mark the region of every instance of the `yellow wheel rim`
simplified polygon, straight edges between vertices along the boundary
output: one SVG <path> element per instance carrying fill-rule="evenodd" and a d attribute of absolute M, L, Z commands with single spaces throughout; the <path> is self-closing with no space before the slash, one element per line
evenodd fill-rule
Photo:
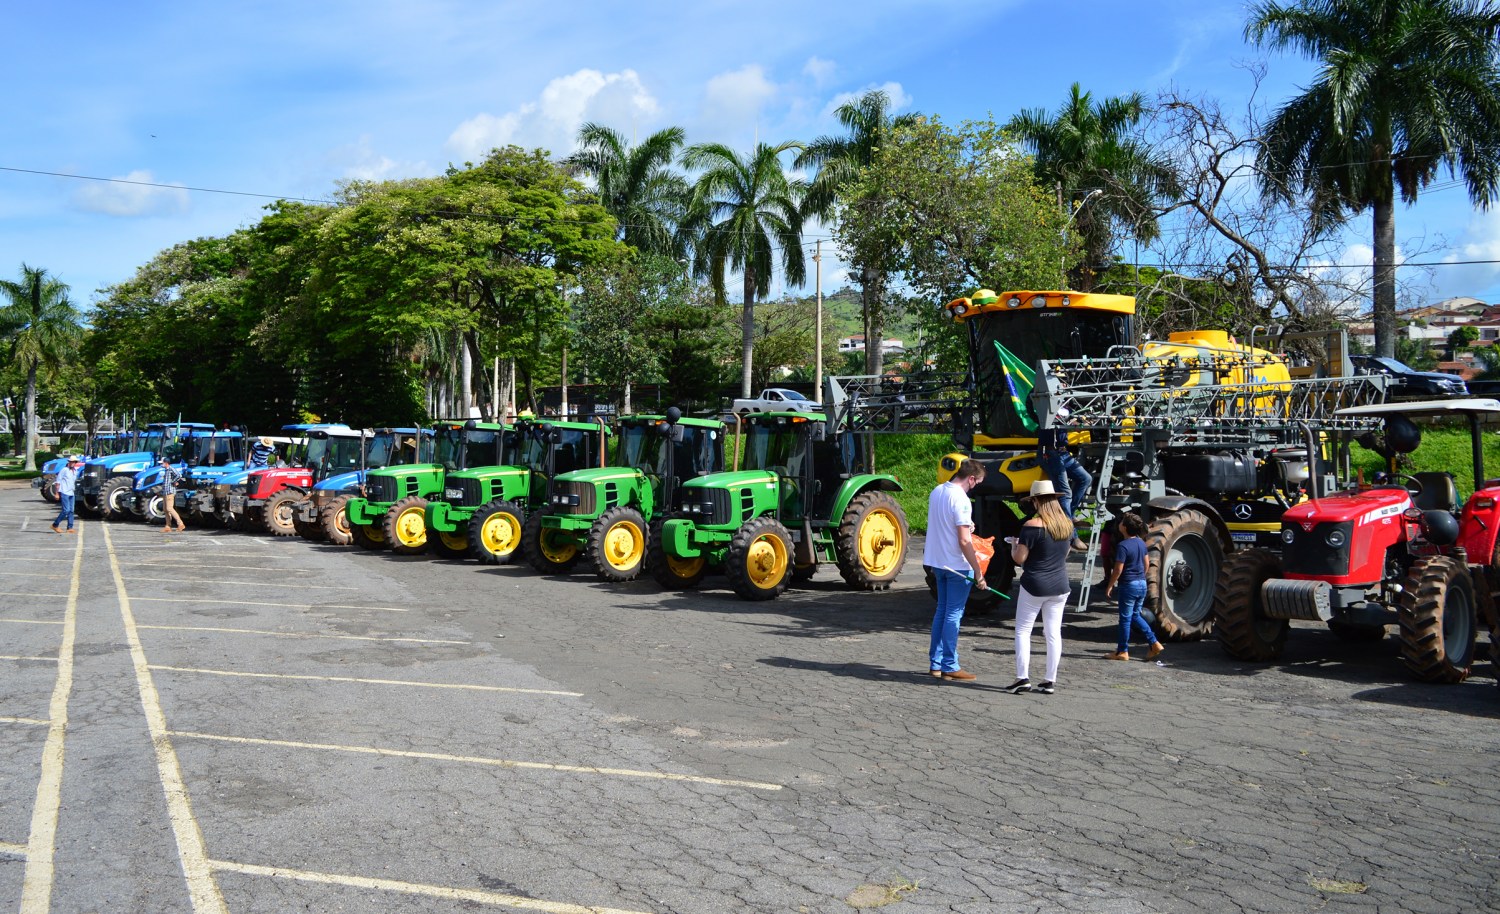
<path fill-rule="evenodd" d="M 334 515 L 332 523 L 334 528 L 342 535 L 350 535 L 351 533 L 347 510 L 341 507 Z"/>
<path fill-rule="evenodd" d="M 889 509 L 877 508 L 868 513 L 861 524 L 857 538 L 861 564 L 871 574 L 879 576 L 890 573 L 896 566 L 902 554 L 903 547 L 901 526 L 898 519 Z"/>
<path fill-rule="evenodd" d="M 480 530 L 480 540 L 483 547 L 490 553 L 496 555 L 507 555 L 515 551 L 520 543 L 522 532 L 520 519 L 509 513 L 496 513 L 486 519 Z"/>
<path fill-rule="evenodd" d="M 578 552 L 577 547 L 574 543 L 559 536 L 556 531 L 544 530 L 539 538 L 539 547 L 542 554 L 549 562 L 560 564 L 572 560 Z"/>
<path fill-rule="evenodd" d="M 608 528 L 602 540 L 604 559 L 609 565 L 617 570 L 628 570 L 635 567 L 641 562 L 645 549 L 645 537 L 641 528 L 633 522 L 621 521 Z"/>
<path fill-rule="evenodd" d="M 455 532 L 439 531 L 439 537 L 445 547 L 457 551 L 462 551 L 467 549 L 468 545 L 468 539 L 467 535 L 461 532 Z"/>
<path fill-rule="evenodd" d="M 394 526 L 397 539 L 403 546 L 416 547 L 424 545 L 426 541 L 425 511 L 418 508 L 410 508 L 401 512 L 397 517 Z"/>
<path fill-rule="evenodd" d="M 763 589 L 773 587 L 783 579 L 787 571 L 788 563 L 788 555 L 784 543 L 779 537 L 772 534 L 764 534 L 755 540 L 747 550 L 746 567 L 747 577 L 757 587 Z"/>
<path fill-rule="evenodd" d="M 665 558 L 665 564 L 673 576 L 679 579 L 688 580 L 693 578 L 700 574 L 706 562 L 706 557 L 700 556 L 689 558 L 679 557 L 668 554 Z"/>
<path fill-rule="evenodd" d="M 378 525 L 373 524 L 369 525 L 363 525 L 366 537 L 373 542 L 385 542 L 385 537 L 384 530 Z"/>

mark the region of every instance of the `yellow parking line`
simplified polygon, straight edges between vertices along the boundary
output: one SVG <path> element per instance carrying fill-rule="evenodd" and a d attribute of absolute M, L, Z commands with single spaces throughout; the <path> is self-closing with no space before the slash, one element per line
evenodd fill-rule
<path fill-rule="evenodd" d="M 707 784 L 711 785 L 777 791 L 782 789 L 782 785 L 664 772 L 521 761 L 486 757 L 466 756 L 360 746 L 351 746 L 231 736 L 182 731 L 173 731 L 170 735 L 185 738 L 236 744 L 333 751 L 359 754 L 475 764 L 505 768 L 545 770 L 572 773 L 594 774 Z"/>
<path fill-rule="evenodd" d="M 65 621 L 53 620 L 33 620 L 5 617 L 7 618 L 0 618 L 0 623 L 24 624 L 47 625 L 65 625 Z M 66 595 L 55 595 L 61 597 Z M 34 595 L 37 596 L 47 596 L 45 595 Z"/>
<path fill-rule="evenodd" d="M 158 770 L 194 914 L 228 914 L 228 909 L 210 868 L 201 830 L 194 816 L 178 758 L 171 742 L 159 696 L 151 676 L 130 605 L 130 601 L 109 530 L 106 525 L 104 534 L 124 626 L 143 708 L 154 747 Z"/>
<path fill-rule="evenodd" d="M 46 726 L 50 724 L 50 721 L 43 719 L 16 717 L 0 716 L 0 723 L 12 723 L 17 724 Z"/>
<path fill-rule="evenodd" d="M 6 842 L 0 842 L 0 854 L 24 857 L 26 853 L 26 846 L 21 844 Z"/>
<path fill-rule="evenodd" d="M 154 578 L 132 577 L 130 582 L 150 582 L 183 583 L 191 580 L 195 583 L 216 585 L 258 587 L 272 586 L 281 587 L 292 587 L 312 589 L 358 589 L 357 587 L 341 585 L 316 585 L 293 583 L 284 583 L 276 581 L 252 582 L 240 581 L 205 580 L 198 578 Z"/>
<path fill-rule="evenodd" d="M 0 660 L 9 661 L 25 662 L 29 661 L 46 662 L 58 662 L 58 658 L 41 656 L 7 655 L 0 655 Z"/>
<path fill-rule="evenodd" d="M 211 860 L 210 864 L 214 869 L 246 875 L 270 877 L 309 883 L 360 888 L 442 899 L 504 906 L 553 914 L 651 914 L 643 912 L 599 906 L 571 904 L 480 890 L 458 888 L 374 878 L 303 871 L 280 867 L 270 867 Z"/>
<path fill-rule="evenodd" d="M 77 608 L 83 553 L 83 535 L 78 533 L 58 657 L 58 673 L 49 706 L 49 717 L 48 732 L 42 753 L 41 773 L 31 818 L 20 907 L 21 914 L 45 914 L 49 910 L 55 873 L 54 866 L 55 843 L 60 807 L 69 701 L 73 680 L 73 658 L 76 629 Z"/>
<path fill-rule="evenodd" d="M 466 645 L 471 643 L 466 641 L 393 637 L 359 636 L 315 633 L 280 632 L 276 631 L 213 627 L 155 625 L 139 625 L 138 629 L 190 631 L 251 634 L 286 637 L 316 639 L 314 638 L 387 642 L 408 642 L 412 643 Z"/>
<path fill-rule="evenodd" d="M 392 612 L 408 612 L 408 608 L 367 606 L 348 604 L 322 604 L 245 601 L 201 598 L 161 598 L 135 597 L 135 602 L 170 602 L 260 606 L 294 608 L 309 608 L 315 606 L 322 608 L 337 609 L 342 608 Z"/>
<path fill-rule="evenodd" d="M 582 693 L 564 691 L 466 684 L 457 684 L 381 679 L 290 674 L 257 673 L 197 668 L 187 668 L 152 664 L 151 669 L 232 677 L 258 678 L 391 685 L 446 689 L 484 691 L 547 695 L 567 697 L 582 697 Z"/>

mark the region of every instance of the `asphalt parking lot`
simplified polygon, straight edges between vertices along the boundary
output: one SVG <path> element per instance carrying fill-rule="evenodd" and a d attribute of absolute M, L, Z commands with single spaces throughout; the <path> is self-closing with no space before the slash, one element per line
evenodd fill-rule
<path fill-rule="evenodd" d="M 1162 663 L 1103 661 L 1113 644 L 1112 613 L 1070 613 L 1057 694 L 1006 695 L 1014 664 L 1008 615 L 965 620 L 960 656 L 978 683 L 944 683 L 925 674 L 931 604 L 915 560 L 889 594 L 850 594 L 831 570 L 773 604 L 745 604 L 720 585 L 676 595 L 647 582 L 611 587 L 584 575 L 546 579 L 527 569 L 394 556 L 216 530 L 167 535 L 145 524 L 84 522 L 76 537 L 49 531 L 53 510 L 28 486 L 0 483 L 0 907 L 39 912 L 830 912 L 1474 911 L 1500 909 L 1500 694 L 1488 661 L 1462 686 L 1422 686 L 1404 678 L 1392 645 L 1349 645 L 1312 626 L 1298 627 L 1278 664 L 1240 665 L 1210 642 L 1169 646 Z"/>

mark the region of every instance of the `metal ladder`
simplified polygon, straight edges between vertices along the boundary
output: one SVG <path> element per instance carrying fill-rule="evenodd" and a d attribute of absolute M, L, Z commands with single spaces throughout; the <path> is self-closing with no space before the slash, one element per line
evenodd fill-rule
<path fill-rule="evenodd" d="M 1119 452 L 1111 430 L 1098 475 L 1095 480 L 1093 506 L 1094 515 L 1087 544 L 1088 548 L 1083 561 L 1082 580 L 1076 609 L 1083 612 L 1088 608 L 1100 543 L 1103 532 L 1111 524 L 1115 517 L 1106 504 L 1104 497 L 1111 483 L 1113 469 Z"/>

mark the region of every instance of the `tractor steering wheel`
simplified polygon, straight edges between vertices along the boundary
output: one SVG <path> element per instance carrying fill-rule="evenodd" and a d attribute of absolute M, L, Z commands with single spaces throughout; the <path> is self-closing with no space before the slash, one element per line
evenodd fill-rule
<path fill-rule="evenodd" d="M 1420 495 L 1424 488 L 1422 481 L 1413 476 L 1404 474 L 1392 474 L 1387 477 L 1387 483 L 1398 481 L 1402 481 L 1400 487 L 1405 489 L 1413 498 Z M 1385 487 L 1398 487 L 1396 486 L 1382 486 Z"/>

